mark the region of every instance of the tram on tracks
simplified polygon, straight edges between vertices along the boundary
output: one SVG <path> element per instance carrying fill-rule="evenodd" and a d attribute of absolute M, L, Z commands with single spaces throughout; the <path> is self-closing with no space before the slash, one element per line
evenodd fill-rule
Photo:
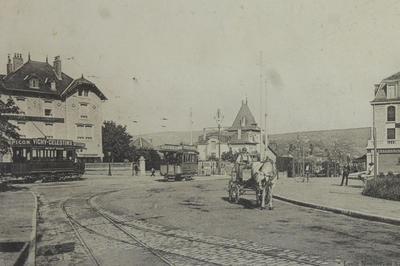
<path fill-rule="evenodd" d="M 84 174 L 84 163 L 77 161 L 76 151 L 79 149 L 85 149 L 85 144 L 75 142 L 71 140 L 57 139 L 31 138 L 33 139 L 23 138 L 10 141 L 11 147 L 11 162 L 0 162 L 0 178 L 7 181 L 22 182 L 28 183 L 40 180 L 43 182 L 58 181 L 62 181 L 78 179 Z"/>
<path fill-rule="evenodd" d="M 162 154 L 162 159 L 160 167 L 160 174 L 167 180 L 173 179 L 179 181 L 184 179 L 189 180 L 195 175 L 197 175 L 198 167 L 198 153 L 195 146 L 189 145 L 181 145 L 165 144 L 160 147 L 158 151 Z"/>

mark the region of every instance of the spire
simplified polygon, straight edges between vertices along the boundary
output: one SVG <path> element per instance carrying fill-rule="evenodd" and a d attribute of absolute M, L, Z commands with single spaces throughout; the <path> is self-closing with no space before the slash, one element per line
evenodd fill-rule
<path fill-rule="evenodd" d="M 31 61 L 30 51 L 29 53 L 28 51 L 28 61 Z"/>
<path fill-rule="evenodd" d="M 46 63 L 48 63 L 48 55 L 46 55 Z"/>

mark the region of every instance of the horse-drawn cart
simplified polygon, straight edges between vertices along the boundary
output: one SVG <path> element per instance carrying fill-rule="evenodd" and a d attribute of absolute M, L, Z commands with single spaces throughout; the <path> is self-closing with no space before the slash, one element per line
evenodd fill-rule
<path fill-rule="evenodd" d="M 240 197 L 245 194 L 250 193 L 254 191 L 255 193 L 257 206 L 259 206 L 263 209 L 266 203 L 269 205 L 269 209 L 272 209 L 272 188 L 275 182 L 276 178 L 276 172 L 274 168 L 274 164 L 272 160 L 267 160 L 263 162 L 254 162 L 250 165 L 246 166 L 241 164 L 236 164 L 232 171 L 231 176 L 228 185 L 228 191 L 229 201 L 235 203 L 239 203 Z"/>

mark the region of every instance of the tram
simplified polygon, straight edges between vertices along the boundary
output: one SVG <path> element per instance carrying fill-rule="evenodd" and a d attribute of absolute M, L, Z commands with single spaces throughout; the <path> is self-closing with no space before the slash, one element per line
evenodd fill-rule
<path fill-rule="evenodd" d="M 180 145 L 166 144 L 162 145 L 158 151 L 162 154 L 162 159 L 160 167 L 160 173 L 166 180 L 173 179 L 179 181 L 184 179 L 187 180 L 191 179 L 193 176 L 197 174 L 198 166 L 198 153 L 195 147 L 191 145 Z"/>
<path fill-rule="evenodd" d="M 78 162 L 76 155 L 76 150 L 85 148 L 85 144 L 71 141 L 73 140 L 55 139 L 33 138 L 31 139 L 23 138 L 10 141 L 11 147 L 11 162 L 0 162 L 0 178 L 8 180 L 18 180 L 22 182 L 34 182 L 41 179 L 43 182 L 56 181 L 63 181 L 71 179 L 78 179 L 84 174 L 84 163 Z"/>

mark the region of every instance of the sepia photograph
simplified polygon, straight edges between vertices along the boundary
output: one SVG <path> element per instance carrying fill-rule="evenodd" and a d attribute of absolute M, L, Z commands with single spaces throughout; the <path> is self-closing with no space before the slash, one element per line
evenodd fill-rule
<path fill-rule="evenodd" d="M 400 36 L 400 2 L 395 0 L 185 0 L 0 0 L 0 212 L 0 266 L 36 266 L 93 265 L 97 266 L 154 265 L 257 265 L 400 266 Z"/>

